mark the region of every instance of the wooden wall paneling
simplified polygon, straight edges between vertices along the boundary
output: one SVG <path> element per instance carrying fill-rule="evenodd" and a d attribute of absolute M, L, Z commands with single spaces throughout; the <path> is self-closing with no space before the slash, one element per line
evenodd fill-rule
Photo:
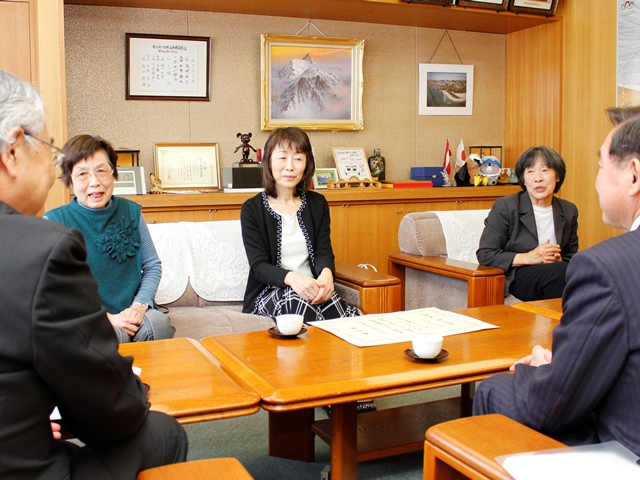
<path fill-rule="evenodd" d="M 509 34 L 506 39 L 505 132 L 505 166 L 513 167 L 520 154 L 529 147 L 537 145 L 546 145 L 560 151 L 562 147 L 561 134 L 562 49 L 562 21 Z"/>
<path fill-rule="evenodd" d="M 617 0 L 566 0 L 560 4 L 559 14 L 564 17 L 564 44 L 563 121 L 562 125 L 563 147 L 562 153 L 567 165 L 567 177 L 561 191 L 562 197 L 575 203 L 579 211 L 579 232 L 580 250 L 585 249 L 620 232 L 603 224 L 598 197 L 595 190 L 595 180 L 598 170 L 597 160 L 600 147 L 612 126 L 604 112 L 606 108 L 616 104 Z"/>
<path fill-rule="evenodd" d="M 46 106 L 46 122 L 50 136 L 54 138 L 57 145 L 62 146 L 67 139 L 66 94 L 64 33 L 64 7 L 63 0 L 30 0 L 30 9 L 32 20 L 32 38 L 36 46 L 32 51 L 35 66 L 33 70 L 32 81 L 38 87 Z M 45 211 L 68 202 L 69 198 L 69 191 L 60 181 L 56 181 L 49 193 L 44 209 Z"/>
<path fill-rule="evenodd" d="M 26 80 L 31 80 L 31 58 L 30 21 L 29 2 L 0 1 L 0 16 L 3 20 L 3 25 L 0 29 L 0 63 L 0 68 L 8 71 Z"/>

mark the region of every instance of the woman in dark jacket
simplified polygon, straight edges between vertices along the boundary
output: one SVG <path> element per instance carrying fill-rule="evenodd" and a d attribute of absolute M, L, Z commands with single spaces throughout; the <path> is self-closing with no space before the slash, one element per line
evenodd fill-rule
<path fill-rule="evenodd" d="M 308 136 L 297 126 L 273 130 L 265 145 L 262 166 L 263 184 L 265 191 L 246 201 L 242 206 L 241 219 L 243 240 L 250 267 L 250 271 L 244 298 L 243 312 L 272 317 L 282 314 L 291 313 L 302 314 L 306 321 L 311 321 L 361 315 L 357 308 L 347 306 L 334 290 L 334 258 L 330 238 L 330 219 L 328 203 L 323 195 L 309 190 L 315 167 L 313 154 Z"/>
<path fill-rule="evenodd" d="M 496 200 L 487 218 L 476 255 L 480 264 L 500 268 L 506 272 L 505 295 L 510 293 L 521 300 L 527 301 L 562 297 L 565 284 L 565 273 L 569 260 L 578 250 L 577 221 L 578 211 L 573 203 L 555 197 L 565 179 L 566 167 L 560 155 L 549 147 L 541 146 L 529 148 L 518 159 L 515 169 L 522 192 Z"/>

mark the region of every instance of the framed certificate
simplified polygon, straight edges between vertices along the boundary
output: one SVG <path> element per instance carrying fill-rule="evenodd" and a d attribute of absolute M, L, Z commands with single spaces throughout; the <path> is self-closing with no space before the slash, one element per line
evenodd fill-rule
<path fill-rule="evenodd" d="M 195 189 L 220 190 L 221 186 L 218 150 L 218 143 L 162 143 L 154 145 L 155 157 L 155 175 L 162 183 L 162 189 Z"/>

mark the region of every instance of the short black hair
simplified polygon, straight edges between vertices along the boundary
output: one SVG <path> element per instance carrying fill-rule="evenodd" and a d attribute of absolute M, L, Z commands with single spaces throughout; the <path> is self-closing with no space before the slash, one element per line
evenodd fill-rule
<path fill-rule="evenodd" d="M 614 129 L 608 154 L 620 164 L 624 163 L 633 158 L 640 158 L 640 116 L 635 116 L 626 120 Z"/>
<path fill-rule="evenodd" d="M 554 190 L 554 194 L 558 192 L 564 181 L 566 174 L 566 166 L 561 156 L 552 148 L 545 146 L 531 147 L 521 154 L 516 163 L 515 170 L 518 182 L 523 190 L 526 190 L 524 179 L 524 174 L 527 168 L 533 165 L 539 157 L 541 158 L 547 166 L 555 171 L 557 178 L 557 182 Z"/>

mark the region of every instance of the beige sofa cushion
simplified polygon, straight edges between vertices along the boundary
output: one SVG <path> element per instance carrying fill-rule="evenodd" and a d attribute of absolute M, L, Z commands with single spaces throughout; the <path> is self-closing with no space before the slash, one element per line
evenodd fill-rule
<path fill-rule="evenodd" d="M 405 215 L 399 226 L 398 239 L 400 250 L 405 253 L 424 256 L 430 255 L 447 256 L 446 243 L 441 224 L 437 215 L 433 212 L 426 212 L 416 212 Z"/>

